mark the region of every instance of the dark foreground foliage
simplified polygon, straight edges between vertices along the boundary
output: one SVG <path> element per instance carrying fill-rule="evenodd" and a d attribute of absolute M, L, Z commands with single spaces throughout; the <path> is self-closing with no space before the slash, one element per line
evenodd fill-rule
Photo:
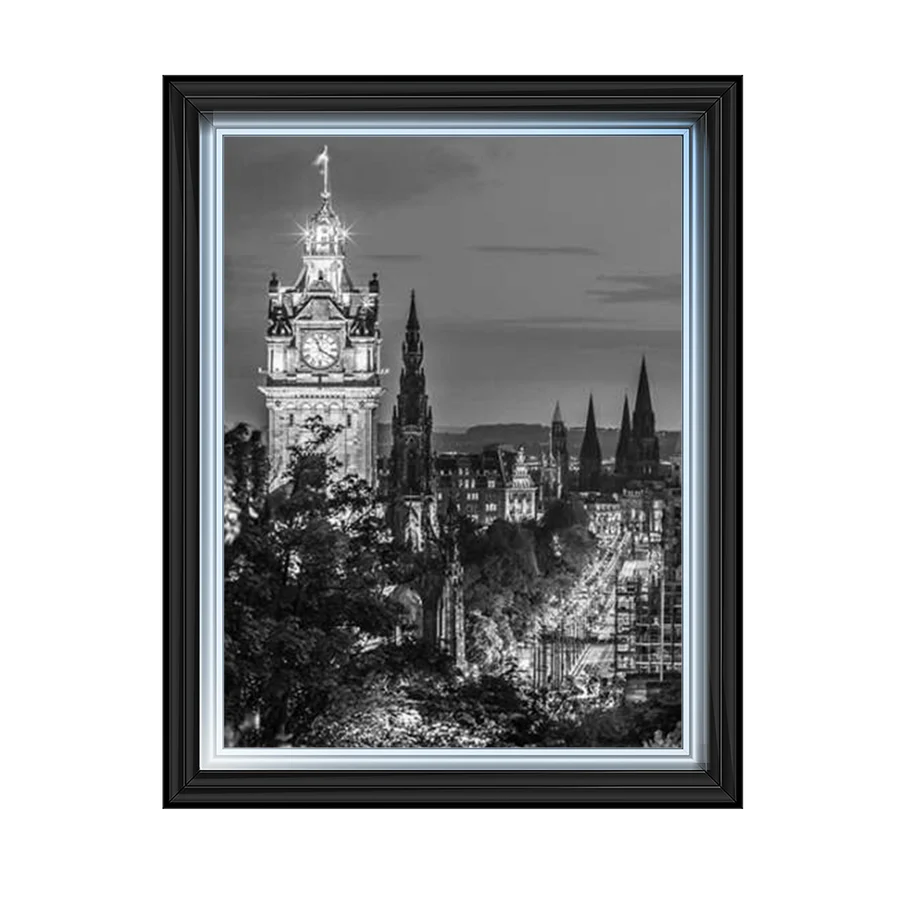
<path fill-rule="evenodd" d="M 469 671 L 463 672 L 410 636 L 408 610 L 394 599 L 396 586 L 415 580 L 421 561 L 395 547 L 369 487 L 358 479 L 340 474 L 322 452 L 337 431 L 310 419 L 308 444 L 294 455 L 292 484 L 268 496 L 263 450 L 258 434 L 242 425 L 226 434 L 225 673 L 225 712 L 229 742 L 244 746 L 384 747 L 680 746 L 680 686 L 668 686 L 645 703 L 625 703 L 620 686 L 597 682 L 589 675 L 548 690 L 536 690 L 523 680 L 514 662 L 514 648 L 547 618 L 549 605 L 575 583 L 589 553 L 590 539 L 583 525 L 557 510 L 543 522 L 519 526 L 499 521 L 486 530 L 468 523 L 461 532 Z"/>

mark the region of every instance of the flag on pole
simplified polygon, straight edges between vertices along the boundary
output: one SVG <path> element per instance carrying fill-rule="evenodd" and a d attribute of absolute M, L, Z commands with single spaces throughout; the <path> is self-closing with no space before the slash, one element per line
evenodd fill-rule
<path fill-rule="evenodd" d="M 323 149 L 312 164 L 318 167 L 323 176 L 324 185 L 322 195 L 323 199 L 330 196 L 328 177 L 328 166 L 329 162 L 328 149 L 327 145 L 324 145 Z"/>

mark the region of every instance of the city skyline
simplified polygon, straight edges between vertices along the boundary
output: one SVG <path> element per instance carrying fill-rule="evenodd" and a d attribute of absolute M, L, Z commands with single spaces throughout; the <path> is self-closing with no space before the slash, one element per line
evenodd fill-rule
<path fill-rule="evenodd" d="M 552 137 L 328 138 L 335 208 L 355 229 L 348 264 L 357 285 L 377 271 L 382 287 L 382 365 L 389 370 L 378 420 L 388 422 L 400 371 L 400 347 L 410 291 L 415 290 L 427 350 L 425 359 L 436 430 L 496 423 L 547 423 L 557 400 L 569 425 L 581 425 L 592 393 L 599 427 L 617 427 L 626 390 L 632 403 L 642 356 L 646 355 L 659 429 L 679 430 L 681 383 L 680 350 L 681 171 L 680 138 L 661 136 Z M 243 137 L 225 140 L 224 214 L 225 268 L 225 418 L 261 426 L 265 417 L 259 369 L 265 362 L 266 284 L 272 271 L 291 284 L 301 266 L 296 229 L 320 205 L 321 177 L 312 162 L 321 149 L 323 138 Z"/>

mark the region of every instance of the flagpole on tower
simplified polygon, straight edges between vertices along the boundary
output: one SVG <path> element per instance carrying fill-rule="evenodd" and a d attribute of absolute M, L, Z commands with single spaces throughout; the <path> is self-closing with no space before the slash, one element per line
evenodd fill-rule
<path fill-rule="evenodd" d="M 321 194 L 323 199 L 328 199 L 330 195 L 328 170 L 329 164 L 328 148 L 325 144 L 321 153 L 316 158 L 312 164 L 317 165 L 323 176 L 323 190 Z"/>

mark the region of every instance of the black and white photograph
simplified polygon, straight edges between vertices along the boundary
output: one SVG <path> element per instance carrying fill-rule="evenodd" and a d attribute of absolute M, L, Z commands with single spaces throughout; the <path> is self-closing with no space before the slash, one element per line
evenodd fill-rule
<path fill-rule="evenodd" d="M 224 739 L 232 748 L 680 748 L 682 744 L 682 282 L 684 251 L 683 137 L 677 134 L 594 135 L 236 135 L 222 138 L 222 246 L 224 457 Z"/>

